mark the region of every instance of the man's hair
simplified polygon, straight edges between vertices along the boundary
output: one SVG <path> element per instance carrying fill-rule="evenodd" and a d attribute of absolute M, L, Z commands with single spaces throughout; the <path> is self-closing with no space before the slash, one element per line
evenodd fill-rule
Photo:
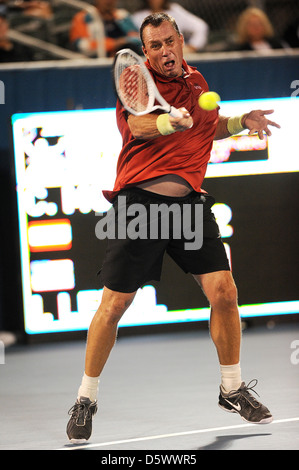
<path fill-rule="evenodd" d="M 154 27 L 159 27 L 162 23 L 166 21 L 170 23 L 173 27 L 177 34 L 180 36 L 180 32 L 177 24 L 174 18 L 171 16 L 165 13 L 155 13 L 148 15 L 143 21 L 140 28 L 140 37 L 143 45 L 144 47 L 143 35 L 143 31 L 146 26 L 151 25 Z"/>

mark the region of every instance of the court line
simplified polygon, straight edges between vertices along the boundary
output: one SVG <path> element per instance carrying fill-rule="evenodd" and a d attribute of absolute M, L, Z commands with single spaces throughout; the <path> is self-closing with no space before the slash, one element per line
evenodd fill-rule
<path fill-rule="evenodd" d="M 219 431 L 223 431 L 241 428 L 250 427 L 256 427 L 259 425 L 251 423 L 247 423 L 249 424 L 244 424 L 229 426 L 209 428 L 197 430 L 164 434 L 147 436 L 136 438 L 125 439 L 92 444 L 75 445 L 69 444 L 69 447 L 64 447 L 56 450 L 77 450 L 82 449 L 109 446 L 138 442 L 168 438 L 198 434 Z M 297 418 L 292 418 L 276 420 L 273 420 L 267 427 L 274 424 L 279 424 L 283 423 L 299 421 L 299 417 L 295 417 Z"/>

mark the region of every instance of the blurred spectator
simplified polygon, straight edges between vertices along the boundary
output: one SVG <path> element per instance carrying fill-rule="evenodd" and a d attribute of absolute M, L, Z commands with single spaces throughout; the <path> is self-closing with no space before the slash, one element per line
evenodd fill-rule
<path fill-rule="evenodd" d="M 250 50 L 263 51 L 273 49 L 278 49 L 284 47 L 284 43 L 275 37 L 273 27 L 267 15 L 260 8 L 250 7 L 243 11 L 239 17 L 236 27 L 237 38 L 235 47 L 231 47 L 238 50 Z"/>
<path fill-rule="evenodd" d="M 49 2 L 45 1 L 35 0 L 19 0 L 11 2 L 7 1 L 6 3 L 9 11 L 12 12 L 17 12 L 15 11 L 21 12 L 26 16 L 30 16 L 39 18 L 44 19 L 49 19 L 53 17 L 53 12 Z"/>
<path fill-rule="evenodd" d="M 289 46 L 293 48 L 299 48 L 299 18 L 298 18 L 290 24 L 287 28 L 283 36 L 283 39 L 287 42 L 288 46 Z"/>
<path fill-rule="evenodd" d="M 42 1 L 36 0 L 38 1 L 25 1 L 21 2 L 22 6 L 25 15 L 32 16 L 40 18 L 48 19 L 52 18 L 53 14 L 50 4 L 48 2 Z"/>
<path fill-rule="evenodd" d="M 96 0 L 96 7 L 104 26 L 105 34 L 105 45 L 106 55 L 110 57 L 115 55 L 118 50 L 126 47 L 130 48 L 139 54 L 142 54 L 142 49 L 138 31 L 127 11 L 123 9 L 116 8 L 116 0 Z M 85 11 L 81 11 L 74 16 L 72 23 L 70 33 L 70 41 L 74 48 L 80 52 L 90 57 L 97 57 L 97 52 L 99 44 L 99 27 L 97 23 L 97 19 L 90 13 Z"/>
<path fill-rule="evenodd" d="M 144 18 L 152 13 L 159 12 L 165 12 L 172 16 L 176 21 L 181 32 L 184 36 L 185 44 L 185 53 L 192 52 L 196 52 L 203 49 L 207 43 L 209 28 L 207 24 L 200 18 L 186 10 L 181 5 L 164 0 L 144 0 L 142 9 L 132 14 L 132 18 L 138 29 L 139 29 Z"/>
<path fill-rule="evenodd" d="M 0 63 L 11 62 L 18 62 L 23 61 L 32 60 L 32 54 L 29 49 L 13 43 L 8 37 L 9 25 L 6 15 L 6 9 L 2 3 L 0 6 Z"/>

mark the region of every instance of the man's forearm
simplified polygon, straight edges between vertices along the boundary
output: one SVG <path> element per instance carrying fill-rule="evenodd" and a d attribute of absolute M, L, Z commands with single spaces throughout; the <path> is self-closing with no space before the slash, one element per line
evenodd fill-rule
<path fill-rule="evenodd" d="M 228 122 L 230 118 L 231 117 L 219 116 L 219 119 L 214 140 L 217 140 L 224 139 L 231 136 L 232 135 L 238 134 L 242 129 L 238 129 L 237 132 L 230 132 L 228 129 Z M 242 115 L 241 124 L 243 127 L 243 129 L 247 127 L 245 125 L 246 114 Z"/>
<path fill-rule="evenodd" d="M 149 114 L 142 116 L 134 116 L 130 114 L 128 118 L 128 123 L 133 136 L 137 139 L 148 140 L 153 139 L 162 135 L 168 135 L 175 132 L 182 132 L 193 127 L 193 119 L 185 108 L 180 108 L 182 115 L 181 117 L 171 117 L 168 113 L 163 113 L 159 115 L 155 114 Z"/>
<path fill-rule="evenodd" d="M 231 136 L 227 128 L 227 123 L 229 118 L 224 116 L 219 116 L 219 119 L 215 135 L 214 140 L 220 140 L 228 137 Z"/>
<path fill-rule="evenodd" d="M 137 117 L 129 114 L 128 121 L 131 132 L 136 139 L 149 140 L 161 136 L 156 125 L 157 115 L 153 114 L 149 114 Z"/>

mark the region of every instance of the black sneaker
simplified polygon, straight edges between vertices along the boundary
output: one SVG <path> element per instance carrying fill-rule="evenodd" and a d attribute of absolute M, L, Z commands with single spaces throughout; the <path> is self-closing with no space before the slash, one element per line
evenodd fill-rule
<path fill-rule="evenodd" d="M 250 390 L 254 391 L 258 395 L 253 388 L 257 385 L 257 381 L 255 378 L 246 386 L 244 381 L 238 390 L 234 390 L 226 394 L 220 385 L 219 406 L 226 411 L 233 413 L 237 413 L 247 422 L 257 424 L 266 424 L 272 422 L 273 418 L 268 408 L 261 404 L 249 391 Z M 251 387 L 250 386 L 251 382 L 256 382 Z"/>
<path fill-rule="evenodd" d="M 67 434 L 70 441 L 75 444 L 79 444 L 85 442 L 90 438 L 92 430 L 92 417 L 97 411 L 97 402 L 91 402 L 89 398 L 84 397 L 80 397 L 80 400 L 77 400 L 74 406 L 70 409 L 68 413 L 71 417 L 67 425 Z"/>

